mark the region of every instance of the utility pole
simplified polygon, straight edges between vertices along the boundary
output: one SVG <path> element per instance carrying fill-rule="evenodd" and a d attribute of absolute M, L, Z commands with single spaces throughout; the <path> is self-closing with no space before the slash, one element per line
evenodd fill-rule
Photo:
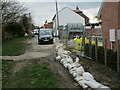
<path fill-rule="evenodd" d="M 2 42 L 2 24 L 0 20 L 0 45 Z M 0 16 L 0 18 L 1 18 L 1 17 Z"/>
<path fill-rule="evenodd" d="M 59 27 L 59 20 L 58 13 L 58 9 L 57 0 L 55 1 L 56 5 L 56 27 L 58 28 L 56 28 L 58 31 L 58 36 L 60 34 Z M 60 39 L 60 36 L 59 37 Z"/>
<path fill-rule="evenodd" d="M 31 16 L 29 12 L 29 34 L 31 31 Z"/>
<path fill-rule="evenodd" d="M 91 32 L 89 34 L 89 57 L 93 58 L 92 57 L 92 41 L 93 29 L 91 24 L 90 23 L 91 28 Z"/>
<path fill-rule="evenodd" d="M 104 61 L 106 68 L 107 66 L 107 39 L 105 37 L 104 42 L 104 53 L 105 63 Z"/>
<path fill-rule="evenodd" d="M 85 47 L 86 45 L 85 46 L 86 42 L 85 44 L 86 31 L 84 27 L 83 31 L 82 44 L 81 46 L 83 45 L 84 48 L 83 49 L 84 51 L 81 50 L 81 55 L 82 53 L 83 51 L 84 53 L 83 55 L 85 55 Z M 81 49 L 82 49 L 83 48 L 81 48 Z"/>

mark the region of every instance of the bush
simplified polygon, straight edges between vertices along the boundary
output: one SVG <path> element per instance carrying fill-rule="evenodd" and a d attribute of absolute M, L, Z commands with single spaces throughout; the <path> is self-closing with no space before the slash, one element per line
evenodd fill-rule
<path fill-rule="evenodd" d="M 17 22 L 10 22 L 12 23 L 8 23 L 5 27 L 5 31 L 10 34 L 14 37 L 20 37 L 24 35 L 24 33 L 23 26 Z"/>

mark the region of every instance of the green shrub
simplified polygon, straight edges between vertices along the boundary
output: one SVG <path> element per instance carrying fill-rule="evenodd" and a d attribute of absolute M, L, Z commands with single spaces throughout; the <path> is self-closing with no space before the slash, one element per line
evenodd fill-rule
<path fill-rule="evenodd" d="M 20 37 L 24 35 L 24 30 L 22 25 L 17 22 L 10 22 L 12 23 L 8 23 L 5 27 L 5 31 L 10 34 L 14 37 Z"/>

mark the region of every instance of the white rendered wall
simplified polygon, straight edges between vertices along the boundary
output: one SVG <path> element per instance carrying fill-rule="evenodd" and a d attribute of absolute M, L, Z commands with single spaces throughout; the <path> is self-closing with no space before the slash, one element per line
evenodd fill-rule
<path fill-rule="evenodd" d="M 83 17 L 79 15 L 70 9 L 71 8 L 66 7 L 64 8 L 60 11 L 58 12 L 59 22 L 59 26 L 62 26 L 69 23 L 83 23 L 84 26 L 84 22 L 85 22 Z M 53 21 L 53 28 L 57 31 L 54 31 L 55 35 L 58 35 L 57 26 L 58 26 L 57 23 L 57 18 L 56 15 Z"/>
<path fill-rule="evenodd" d="M 79 15 L 70 9 L 71 8 L 66 7 L 64 8 L 58 13 L 59 21 L 59 26 L 64 25 L 68 23 L 83 23 L 84 25 L 84 18 Z M 54 21 L 56 20 L 56 16 L 53 22 L 53 27 L 55 27 L 55 22 Z"/>

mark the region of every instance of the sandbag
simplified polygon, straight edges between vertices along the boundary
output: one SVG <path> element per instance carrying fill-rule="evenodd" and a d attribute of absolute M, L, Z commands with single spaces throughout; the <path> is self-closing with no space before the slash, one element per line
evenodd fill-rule
<path fill-rule="evenodd" d="M 63 61 L 62 65 L 63 63 L 63 65 L 68 64 L 66 61 Z"/>
<path fill-rule="evenodd" d="M 100 88 L 107 88 L 111 90 L 109 87 L 105 86 L 101 86 Z"/>
<path fill-rule="evenodd" d="M 88 81 L 84 83 L 86 84 L 84 85 L 86 85 L 94 89 L 95 88 L 99 88 L 103 85 L 95 81 Z"/>
<path fill-rule="evenodd" d="M 76 77 L 77 75 L 77 73 L 75 72 L 71 74 L 74 76 L 72 77 Z"/>
<path fill-rule="evenodd" d="M 66 58 L 66 62 L 69 63 L 73 64 L 71 63 L 73 63 L 73 59 L 69 56 L 70 57 Z"/>
<path fill-rule="evenodd" d="M 74 61 L 78 63 L 79 62 L 79 58 L 77 57 L 76 56 L 76 61 Z"/>
<path fill-rule="evenodd" d="M 68 51 L 64 51 L 63 54 L 70 54 L 72 52 Z"/>
<path fill-rule="evenodd" d="M 88 86 L 84 84 L 88 81 L 84 80 L 80 80 L 79 82 L 78 80 L 79 85 L 83 87 L 82 88 L 86 89 L 87 87 L 88 89 Z"/>
<path fill-rule="evenodd" d="M 94 80 L 93 74 L 92 76 L 89 72 L 84 72 L 83 74 L 83 78 L 86 80 Z"/>
<path fill-rule="evenodd" d="M 69 70 L 70 74 L 76 73 L 77 69 L 78 68 L 74 68 Z"/>
<path fill-rule="evenodd" d="M 81 75 L 83 75 L 84 71 L 85 72 L 83 67 L 81 65 L 77 70 L 76 72 L 78 76 Z"/>
<path fill-rule="evenodd" d="M 71 64 L 68 68 L 69 70 L 75 67 L 77 67 L 77 68 L 81 66 L 79 63 L 75 62 Z"/>
<path fill-rule="evenodd" d="M 81 76 L 77 76 L 75 79 L 77 82 L 84 79 L 83 78 L 82 76 Z"/>
<path fill-rule="evenodd" d="M 58 55 L 56 58 L 56 60 L 60 60 L 62 58 Z"/>
<path fill-rule="evenodd" d="M 60 63 L 62 63 L 66 60 L 64 59 L 62 59 L 61 58 Z"/>
<path fill-rule="evenodd" d="M 66 63 L 62 65 L 66 68 L 68 68 L 69 65 L 70 67 L 70 64 L 68 63 Z"/>
<path fill-rule="evenodd" d="M 61 54 L 61 58 L 65 59 L 65 58 L 69 57 L 67 56 L 69 55 Z"/>

